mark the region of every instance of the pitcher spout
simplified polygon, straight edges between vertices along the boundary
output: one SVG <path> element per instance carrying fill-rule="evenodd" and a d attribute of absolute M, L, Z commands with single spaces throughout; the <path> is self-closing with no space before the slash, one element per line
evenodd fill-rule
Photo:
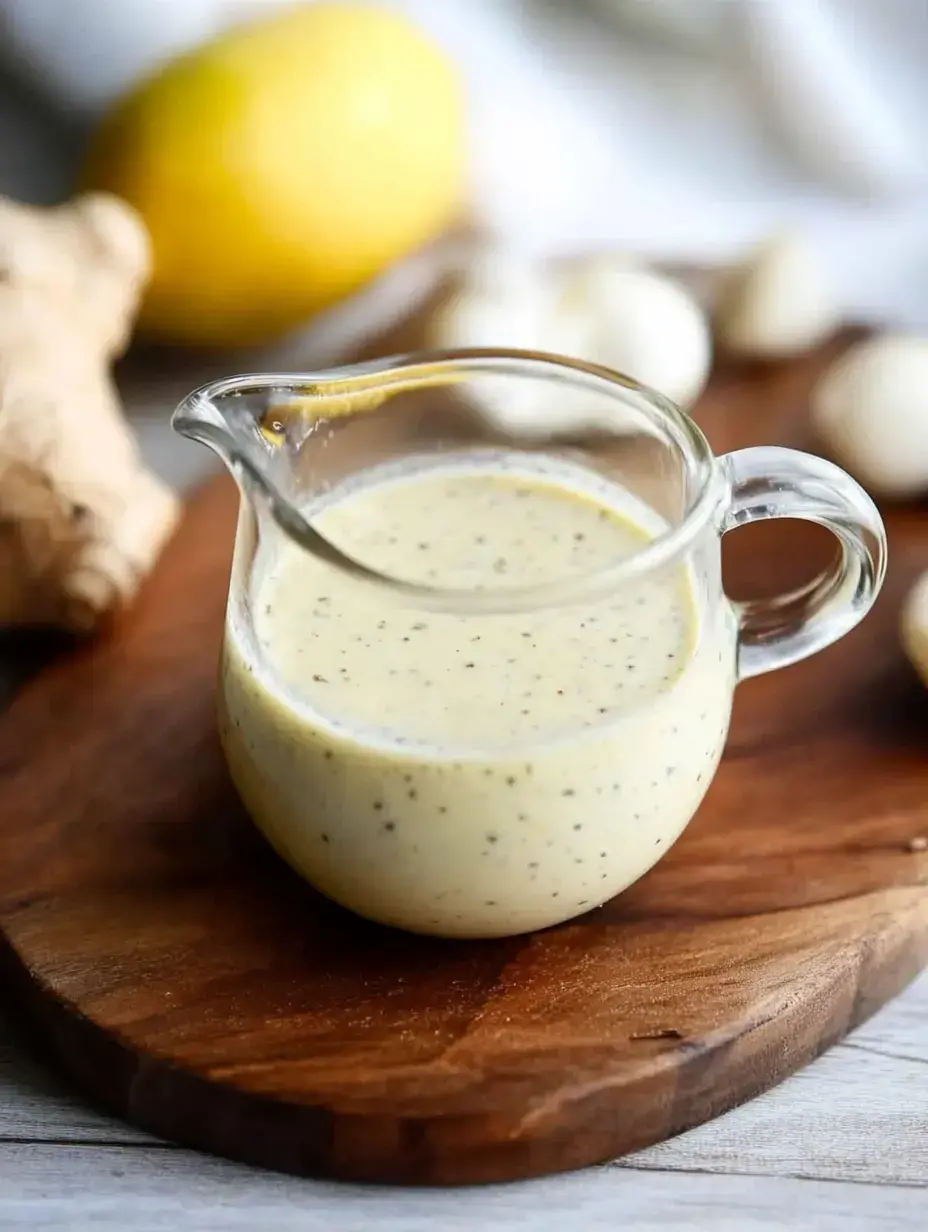
<path fill-rule="evenodd" d="M 173 430 L 208 447 L 221 459 L 238 484 L 244 500 L 263 521 L 265 515 L 299 547 L 362 576 L 370 571 L 347 560 L 312 527 L 312 507 L 333 481 L 343 477 L 349 454 L 356 452 L 333 444 L 334 438 L 348 420 L 379 407 L 399 380 L 380 361 L 331 372 L 244 374 L 214 381 L 195 389 L 176 407 L 171 420 Z"/>
<path fill-rule="evenodd" d="M 205 445 L 215 452 L 229 465 L 232 459 L 246 443 L 249 434 L 245 417 L 241 413 L 245 407 L 236 408 L 234 400 L 242 385 L 242 378 L 235 377 L 209 383 L 194 390 L 176 407 L 171 420 L 171 428 L 181 435 Z M 256 385 L 260 378 L 253 378 Z M 261 379 L 261 388 L 266 387 Z"/>
<path fill-rule="evenodd" d="M 292 374 L 245 374 L 214 381 L 193 391 L 175 409 L 171 423 L 174 430 L 215 450 L 225 459 L 240 450 L 277 448 L 285 437 L 290 445 L 298 447 L 322 421 L 377 408 L 400 382 L 400 374 L 391 370 L 394 364 L 380 362 L 357 365 L 332 372 Z"/>

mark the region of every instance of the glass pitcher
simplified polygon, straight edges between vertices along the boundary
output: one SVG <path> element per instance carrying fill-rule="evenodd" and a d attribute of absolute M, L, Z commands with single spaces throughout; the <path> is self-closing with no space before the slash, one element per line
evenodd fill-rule
<path fill-rule="evenodd" d="M 320 373 L 235 376 L 191 393 L 174 414 L 174 428 L 216 450 L 242 490 L 219 687 L 220 731 L 231 774 L 246 807 L 279 853 L 320 891 L 366 917 L 415 932 L 472 937 L 514 934 L 558 923 L 594 908 L 638 879 L 668 850 L 697 810 L 721 756 L 737 681 L 799 661 L 842 636 L 866 614 L 882 585 L 887 544 L 879 513 L 862 488 L 829 461 L 783 448 L 752 448 L 715 458 L 697 425 L 663 397 L 620 374 L 584 363 L 539 354 L 486 350 L 393 358 Z M 794 594 L 737 605 L 722 590 L 720 540 L 725 531 L 760 518 L 806 518 L 833 531 L 840 551 L 826 572 Z"/>

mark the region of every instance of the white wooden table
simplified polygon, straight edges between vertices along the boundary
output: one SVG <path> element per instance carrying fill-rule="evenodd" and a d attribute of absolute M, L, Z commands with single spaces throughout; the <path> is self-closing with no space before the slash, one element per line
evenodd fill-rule
<path fill-rule="evenodd" d="M 613 1164 L 532 1182 L 462 1190 L 410 1190 L 307 1181 L 256 1171 L 161 1143 L 93 1109 L 57 1076 L 8 1021 L 0 998 L 0 1232 L 67 1232 L 247 1229 L 251 1232 L 455 1232 L 619 1232 L 749 1232 L 787 1228 L 805 1232 L 920 1232 L 928 1231 L 928 976 L 819 1061 L 755 1102 L 684 1136 Z M 33 200 L 54 199 L 63 191 L 74 147 L 17 98 L 4 99 L 0 81 L 0 189 Z M 167 477 L 182 486 L 198 476 L 207 460 L 204 454 L 172 440 L 165 427 L 166 408 L 196 380 L 178 373 L 170 380 L 130 398 L 148 457 Z"/>

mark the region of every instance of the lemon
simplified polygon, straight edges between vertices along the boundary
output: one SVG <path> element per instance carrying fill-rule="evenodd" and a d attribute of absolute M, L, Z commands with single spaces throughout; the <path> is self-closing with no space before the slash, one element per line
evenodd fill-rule
<path fill-rule="evenodd" d="M 400 15 L 374 5 L 317 2 L 235 30 L 170 64 L 117 105 L 94 136 L 84 176 L 85 186 L 115 192 L 138 208 L 151 232 L 155 269 L 141 315 L 142 330 L 166 340 L 205 345 L 245 345 L 268 341 L 361 286 L 396 260 L 434 238 L 453 220 L 461 201 L 466 163 L 465 105 L 459 75 L 443 51 Z"/>

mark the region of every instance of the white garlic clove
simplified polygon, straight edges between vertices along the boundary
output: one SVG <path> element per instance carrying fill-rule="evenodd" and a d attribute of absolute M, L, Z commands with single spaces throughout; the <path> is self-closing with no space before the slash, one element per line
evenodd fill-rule
<path fill-rule="evenodd" d="M 480 283 L 474 284 L 466 277 L 435 312 L 428 326 L 428 340 L 431 345 L 446 349 L 469 347 L 497 347 L 535 350 L 540 348 L 554 310 L 554 297 L 548 283 L 538 270 L 511 283 L 501 283 L 491 290 Z"/>
<path fill-rule="evenodd" d="M 497 259 L 491 252 L 469 267 L 462 280 L 434 314 L 428 332 L 428 344 L 443 349 L 476 348 L 508 348 L 532 351 L 545 349 L 554 310 L 554 293 L 540 269 Z M 528 436 L 542 430 L 539 423 L 548 394 L 540 381 L 519 381 L 489 375 L 471 381 L 466 390 L 471 403 L 495 429 L 514 436 Z"/>
<path fill-rule="evenodd" d="M 904 335 L 886 335 L 857 344 L 836 361 L 820 379 L 812 394 L 812 422 L 821 440 L 833 458 L 858 478 L 873 494 L 902 499 L 928 490 L 928 339 Z"/>
<path fill-rule="evenodd" d="M 797 234 L 785 233 L 768 238 L 721 281 L 716 308 L 716 331 L 720 343 L 729 353 L 749 358 L 783 358 L 798 355 L 822 342 L 836 330 L 842 320 L 836 294 L 827 273 L 816 255 Z"/>
<path fill-rule="evenodd" d="M 510 347 L 572 357 L 619 370 L 684 405 L 694 400 L 705 384 L 711 357 L 711 339 L 704 312 L 685 288 L 669 279 L 635 266 L 631 258 L 619 255 L 584 259 L 562 264 L 543 264 L 489 251 L 465 268 L 458 286 L 432 318 L 427 342 L 444 349 L 468 347 Z M 649 431 L 644 417 L 612 396 L 542 381 L 511 382 L 487 376 L 474 383 L 472 400 L 497 427 L 514 435 L 534 437 L 578 434 L 593 429 L 616 433 Z"/>
<path fill-rule="evenodd" d="M 613 262 L 585 275 L 586 307 L 593 321 L 589 348 L 583 357 L 629 376 L 683 406 L 691 404 L 703 390 L 711 363 L 711 337 L 705 313 L 690 292 L 678 282 L 648 270 Z"/>
<path fill-rule="evenodd" d="M 436 312 L 429 326 L 428 343 L 443 349 L 473 347 L 510 348 L 571 356 L 581 354 L 588 346 L 588 322 L 583 312 L 565 312 L 560 306 L 560 283 L 549 267 L 512 253 L 489 251 L 479 253 L 462 274 L 458 286 Z M 500 378 L 487 375 L 472 382 L 471 401 L 496 429 L 523 438 L 545 437 L 560 431 L 578 430 L 576 417 L 568 406 L 564 388 L 540 380 Z"/>
<path fill-rule="evenodd" d="M 537 259 L 528 254 L 508 248 L 499 249 L 479 247 L 470 254 L 459 272 L 460 286 L 469 293 L 509 298 L 521 294 L 543 297 L 547 297 L 550 278 L 547 268 Z"/>
<path fill-rule="evenodd" d="M 924 683 L 928 686 L 928 572 L 924 572 L 914 583 L 903 605 L 900 623 L 900 629 L 902 644 L 908 658 Z"/>
<path fill-rule="evenodd" d="M 633 254 L 612 253 L 576 258 L 564 264 L 560 270 L 560 296 L 559 303 L 562 310 L 581 311 L 588 315 L 595 310 L 594 305 L 608 302 L 616 281 L 621 285 L 625 273 L 629 270 L 642 269 L 641 263 Z"/>

